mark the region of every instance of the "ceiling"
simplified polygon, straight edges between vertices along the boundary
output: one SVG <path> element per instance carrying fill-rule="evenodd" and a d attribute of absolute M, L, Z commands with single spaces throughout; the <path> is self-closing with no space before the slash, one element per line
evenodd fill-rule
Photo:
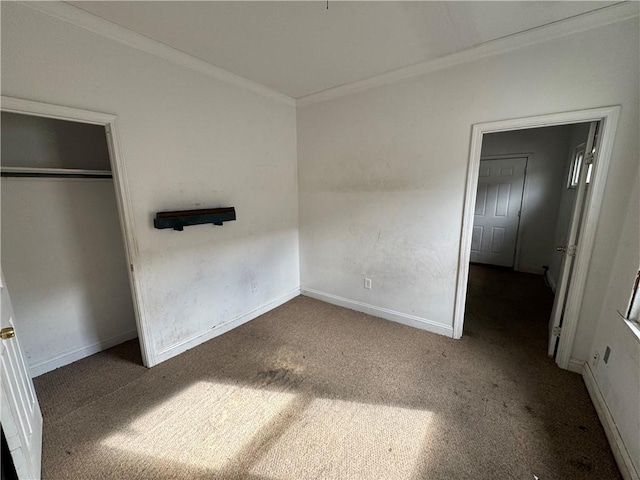
<path fill-rule="evenodd" d="M 407 2 L 346 2 L 330 0 L 328 11 L 324 0 L 295 2 L 243 1 L 218 2 L 164 1 L 114 1 L 67 2 L 86 11 L 212 64 L 295 98 L 300 98 L 326 89 L 372 77 L 389 71 L 427 61 L 490 41 L 611 5 L 617 2 L 570 1 L 458 2 L 417 1 Z"/>

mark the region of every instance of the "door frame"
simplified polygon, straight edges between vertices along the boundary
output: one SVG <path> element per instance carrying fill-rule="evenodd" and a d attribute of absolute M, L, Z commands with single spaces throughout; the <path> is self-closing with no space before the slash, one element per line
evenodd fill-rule
<path fill-rule="evenodd" d="M 128 268 L 127 268 L 143 364 L 147 367 L 153 366 L 155 357 L 151 332 L 148 321 L 149 316 L 144 297 L 143 281 L 140 275 L 136 273 L 141 271 L 137 243 L 132 202 L 124 157 L 121 147 L 118 125 L 118 119 L 115 115 L 84 110 L 5 96 L 0 96 L 0 111 L 102 126 L 105 128 L 121 231 Z"/>
<path fill-rule="evenodd" d="M 533 153 L 516 153 L 512 154 L 502 154 L 484 155 L 480 157 L 480 162 L 484 160 L 497 160 L 506 159 L 525 158 L 525 170 L 522 195 L 520 199 L 520 213 L 516 235 L 516 242 L 514 254 L 514 264 L 513 269 L 516 271 L 520 271 L 519 267 L 521 244 L 521 234 L 522 226 L 526 224 L 525 218 L 525 209 L 524 207 L 527 193 L 528 179 L 528 169 L 531 158 L 534 156 Z M 476 188 L 477 186 L 477 179 L 476 181 Z"/>
<path fill-rule="evenodd" d="M 476 194 L 483 136 L 492 133 L 526 129 L 597 121 L 601 121 L 600 146 L 594 168 L 592 180 L 585 202 L 585 216 L 581 231 L 572 280 L 569 289 L 563 322 L 563 328 L 555 361 L 559 367 L 565 369 L 569 368 L 572 350 L 579 319 L 579 315 L 598 223 L 620 110 L 620 105 L 558 113 L 476 124 L 472 125 L 472 130 L 463 213 L 453 322 L 454 338 L 462 338 L 469 270 L 469 264 L 474 207 Z"/>

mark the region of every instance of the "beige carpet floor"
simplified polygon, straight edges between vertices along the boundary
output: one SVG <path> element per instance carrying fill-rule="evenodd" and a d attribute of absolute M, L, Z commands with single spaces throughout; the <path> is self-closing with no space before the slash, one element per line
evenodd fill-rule
<path fill-rule="evenodd" d="M 457 341 L 302 297 L 297 298 L 252 322 L 151 369 L 142 368 L 135 340 L 36 378 L 35 383 L 45 419 L 43 473 L 45 479 L 238 479 L 261 480 L 296 479 L 617 479 L 621 478 L 580 375 L 558 369 L 546 355 L 546 326 L 553 298 L 539 277 L 474 266 L 472 270 L 464 338 Z"/>

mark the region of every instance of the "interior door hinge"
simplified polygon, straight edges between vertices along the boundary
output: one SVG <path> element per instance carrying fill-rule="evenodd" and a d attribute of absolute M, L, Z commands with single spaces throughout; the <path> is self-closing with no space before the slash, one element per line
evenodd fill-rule
<path fill-rule="evenodd" d="M 584 161 L 585 165 L 589 165 L 593 163 L 595 158 L 595 154 L 593 153 L 588 153 L 587 155 L 586 153 L 585 159 Z"/>
<path fill-rule="evenodd" d="M 553 336 L 558 337 L 562 336 L 561 335 L 561 333 L 562 327 L 557 326 L 559 327 L 553 327 Z"/>

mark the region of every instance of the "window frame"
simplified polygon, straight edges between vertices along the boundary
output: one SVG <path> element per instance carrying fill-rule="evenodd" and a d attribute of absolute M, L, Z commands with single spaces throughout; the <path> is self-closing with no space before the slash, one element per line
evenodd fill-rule
<path fill-rule="evenodd" d="M 637 326 L 640 325 L 640 269 L 639 269 L 634 281 L 631 293 L 630 298 L 626 312 L 625 319 L 633 323 Z"/>
<path fill-rule="evenodd" d="M 575 147 L 572 156 L 569 168 L 568 176 L 567 181 L 567 189 L 576 189 L 578 185 L 580 178 L 581 170 L 584 160 L 586 153 L 586 144 L 582 143 Z"/>

